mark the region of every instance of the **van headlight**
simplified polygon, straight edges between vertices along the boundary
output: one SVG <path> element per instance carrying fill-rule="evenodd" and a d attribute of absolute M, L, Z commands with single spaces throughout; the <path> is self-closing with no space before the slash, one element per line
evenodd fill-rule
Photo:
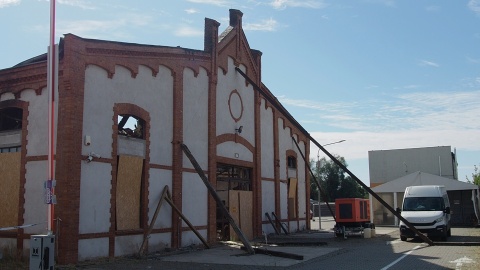
<path fill-rule="evenodd" d="M 443 216 L 441 217 L 436 219 L 435 222 L 438 223 L 443 221 L 444 217 Z"/>

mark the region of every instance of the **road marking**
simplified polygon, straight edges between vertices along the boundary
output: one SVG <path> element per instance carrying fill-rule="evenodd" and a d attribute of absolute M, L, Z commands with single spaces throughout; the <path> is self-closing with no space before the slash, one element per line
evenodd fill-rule
<path fill-rule="evenodd" d="M 401 257 L 391 263 L 380 270 L 385 270 L 391 267 L 403 259 L 410 254 L 415 250 L 422 247 L 422 245 L 421 245 L 414 247 L 414 248 L 406 253 Z"/>
<path fill-rule="evenodd" d="M 462 268 L 463 264 L 466 264 L 475 263 L 475 261 L 465 256 L 462 258 L 460 258 L 456 260 L 452 261 L 450 261 L 450 263 L 454 263 L 456 264 L 456 268 L 454 269 L 461 269 L 461 266 Z"/>
<path fill-rule="evenodd" d="M 386 245 L 391 245 L 403 242 L 404 241 L 402 241 L 399 239 L 392 241 L 386 241 Z"/>

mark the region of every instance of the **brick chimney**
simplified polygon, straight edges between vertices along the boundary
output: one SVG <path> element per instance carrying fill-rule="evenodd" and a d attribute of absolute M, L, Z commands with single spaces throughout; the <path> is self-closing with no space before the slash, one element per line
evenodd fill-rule
<path fill-rule="evenodd" d="M 243 13 L 239 10 L 233 9 L 231 9 L 229 10 L 230 14 L 230 26 L 234 27 L 238 25 L 239 26 L 241 27 L 242 25 L 242 19 Z"/>

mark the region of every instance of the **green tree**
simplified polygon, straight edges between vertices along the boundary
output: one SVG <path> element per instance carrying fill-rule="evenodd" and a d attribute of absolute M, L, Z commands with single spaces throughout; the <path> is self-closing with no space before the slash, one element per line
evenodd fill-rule
<path fill-rule="evenodd" d="M 316 162 L 311 161 L 313 172 L 320 183 L 323 192 L 328 198 L 322 198 L 322 201 L 327 201 L 333 202 L 337 198 L 366 198 L 368 194 L 362 187 L 334 162 L 325 158 L 323 158 Z M 312 177 L 311 186 L 311 199 L 318 200 L 318 188 Z M 346 167 L 348 166 L 344 157 L 338 156 L 334 156 Z"/>
<path fill-rule="evenodd" d="M 472 183 L 476 185 L 480 186 L 480 174 L 479 169 L 475 164 L 474 167 L 474 173 L 472 173 L 472 182 L 467 176 L 466 178 L 467 182 Z"/>

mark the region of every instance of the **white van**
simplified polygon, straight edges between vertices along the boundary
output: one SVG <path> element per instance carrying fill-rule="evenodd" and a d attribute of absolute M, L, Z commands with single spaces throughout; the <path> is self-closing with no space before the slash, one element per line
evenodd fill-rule
<path fill-rule="evenodd" d="M 451 236 L 450 215 L 450 205 L 445 186 L 429 185 L 424 186 L 411 186 L 406 188 L 401 211 L 401 216 L 404 218 L 420 232 L 425 233 L 429 236 L 440 236 L 442 241 L 446 241 L 447 237 Z M 400 220 L 399 230 L 400 228 L 400 237 L 402 241 L 415 237 L 415 233 L 410 229 Z"/>

